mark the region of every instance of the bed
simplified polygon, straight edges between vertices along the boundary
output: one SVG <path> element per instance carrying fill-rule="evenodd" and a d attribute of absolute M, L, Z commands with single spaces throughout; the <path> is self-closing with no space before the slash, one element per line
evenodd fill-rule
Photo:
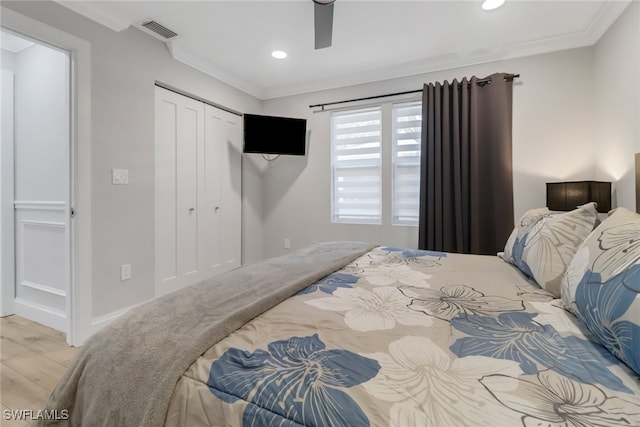
<path fill-rule="evenodd" d="M 640 426 L 640 298 L 640 287 L 636 269 L 640 255 L 640 216 L 621 209 L 596 228 L 597 214 L 583 206 L 580 212 L 557 215 L 541 209 L 524 215 L 501 256 L 464 255 L 348 242 L 320 243 L 288 255 L 241 268 L 164 297 L 129 313 L 90 339 L 52 395 L 47 410 L 68 410 L 68 419 L 54 421 L 70 425 L 275 426 Z M 569 244 L 557 245 L 557 239 L 569 239 Z"/>

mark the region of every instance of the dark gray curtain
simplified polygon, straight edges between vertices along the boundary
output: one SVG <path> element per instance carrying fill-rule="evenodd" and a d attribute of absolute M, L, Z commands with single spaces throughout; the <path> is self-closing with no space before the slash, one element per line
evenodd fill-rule
<path fill-rule="evenodd" d="M 506 75 L 499 73 L 483 79 L 474 78 L 457 81 L 424 85 L 422 111 L 423 115 L 420 190 L 419 248 L 424 249 L 451 252 L 479 254 L 494 254 L 502 249 L 513 227 L 512 138 L 512 78 L 505 79 Z"/>

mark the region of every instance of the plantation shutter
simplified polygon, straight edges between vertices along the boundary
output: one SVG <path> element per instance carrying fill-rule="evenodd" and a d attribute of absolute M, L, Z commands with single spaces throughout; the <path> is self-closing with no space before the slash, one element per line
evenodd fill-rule
<path fill-rule="evenodd" d="M 333 222 L 381 224 L 381 108 L 370 108 L 343 112 L 334 112 L 331 116 L 332 170 L 333 174 L 332 205 Z"/>
<path fill-rule="evenodd" d="M 392 197 L 392 225 L 417 225 L 419 216 L 421 141 L 422 103 L 417 102 L 393 104 L 392 111 L 392 144 L 393 148 L 392 161 L 393 178 Z"/>

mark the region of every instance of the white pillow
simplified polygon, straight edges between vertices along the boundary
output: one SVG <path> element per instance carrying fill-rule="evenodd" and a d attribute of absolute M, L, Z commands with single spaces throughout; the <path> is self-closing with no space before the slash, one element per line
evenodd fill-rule
<path fill-rule="evenodd" d="M 595 226 L 598 216 L 595 203 L 592 202 L 581 206 L 572 211 L 564 213 L 551 212 L 547 208 L 535 209 L 526 212 L 520 220 L 506 244 L 503 258 L 516 266 L 526 275 L 535 281 L 538 285 L 552 293 L 555 297 L 560 297 L 560 286 L 562 278 L 567 268 L 578 248 L 589 235 Z"/>

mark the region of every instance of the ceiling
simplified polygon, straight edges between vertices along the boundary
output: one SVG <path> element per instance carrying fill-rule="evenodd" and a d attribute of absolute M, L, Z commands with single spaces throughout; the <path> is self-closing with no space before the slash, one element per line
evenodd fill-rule
<path fill-rule="evenodd" d="M 2 49 L 12 53 L 18 53 L 27 48 L 34 45 L 34 43 L 30 41 L 26 40 L 15 35 L 4 31 L 0 31 L 0 49 Z"/>
<path fill-rule="evenodd" d="M 334 7 L 333 46 L 315 51 L 313 24 L 313 0 L 261 1 L 58 1 L 63 5 L 116 31 L 122 31 L 132 26 L 139 28 L 142 22 L 152 19 L 177 33 L 167 44 L 173 57 L 261 99 L 266 99 L 405 76 L 468 65 L 544 53 L 594 44 L 628 5 L 629 1 L 556 1 L 507 0 L 503 7 L 492 11 L 482 11 L 481 1 L 441 1 L 423 0 L 405 1 L 337 0 Z M 285 60 L 271 58 L 272 50 L 284 50 L 289 54 Z"/>

